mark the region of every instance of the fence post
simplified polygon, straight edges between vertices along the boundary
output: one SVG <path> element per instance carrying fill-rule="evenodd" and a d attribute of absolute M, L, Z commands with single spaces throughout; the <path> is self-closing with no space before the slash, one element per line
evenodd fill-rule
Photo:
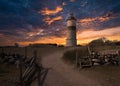
<path fill-rule="evenodd" d="M 78 67 L 78 56 L 77 47 L 75 47 L 75 49 L 76 53 L 75 51 L 76 57 L 76 67 Z"/>
<path fill-rule="evenodd" d="M 2 46 L 1 51 L 2 55 L 4 52 L 4 48 Z"/>
<path fill-rule="evenodd" d="M 41 75 L 40 72 L 41 70 L 38 64 L 37 59 L 37 51 L 35 49 L 34 54 L 34 60 L 37 71 L 37 74 L 38 86 L 41 86 L 41 78 L 40 80 Z"/>
<path fill-rule="evenodd" d="M 34 54 L 34 61 L 36 64 L 37 56 L 37 51 L 35 49 Z"/>
<path fill-rule="evenodd" d="M 25 47 L 25 58 L 27 58 L 27 47 Z"/>
<path fill-rule="evenodd" d="M 20 65 L 19 63 L 20 71 L 20 86 L 23 86 L 23 81 L 22 77 L 23 73 L 22 75 L 23 71 L 22 66 L 22 59 L 20 59 Z"/>
<path fill-rule="evenodd" d="M 37 76 L 38 80 L 38 86 L 41 86 L 41 81 L 40 77 L 41 77 L 40 71 L 41 71 L 40 67 L 37 67 L 38 75 L 37 74 L 38 78 Z"/>

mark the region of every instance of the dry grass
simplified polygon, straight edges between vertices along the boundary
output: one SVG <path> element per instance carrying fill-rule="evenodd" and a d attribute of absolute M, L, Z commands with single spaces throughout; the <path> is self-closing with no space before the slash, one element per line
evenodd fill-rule
<path fill-rule="evenodd" d="M 9 65 L 9 66 L 4 64 L 0 64 L 0 86 L 15 86 L 19 81 L 19 71 L 16 67 Z"/>
<path fill-rule="evenodd" d="M 62 59 L 69 63 L 74 64 L 76 61 L 76 54 L 78 58 L 79 57 L 82 57 L 90 55 L 89 54 L 88 49 L 87 51 L 87 47 L 78 47 L 75 49 L 69 50 L 64 53 L 62 58 L 64 58 Z M 77 50 L 77 54 L 76 52 Z"/>
<path fill-rule="evenodd" d="M 106 66 L 99 66 L 86 69 L 84 69 L 80 70 L 80 73 L 85 75 L 86 76 L 92 78 L 90 79 L 95 79 L 99 81 L 99 83 L 100 81 L 102 85 L 105 86 L 120 86 L 120 81 L 119 83 L 120 77 L 120 66 L 108 66 L 104 65 Z"/>
<path fill-rule="evenodd" d="M 81 74 L 88 77 L 92 79 L 95 79 L 99 81 L 100 83 L 101 81 L 102 86 L 120 86 L 120 81 L 119 83 L 120 77 L 120 66 L 108 66 L 104 65 L 106 66 L 99 66 L 86 69 L 84 69 L 80 70 L 80 74 Z M 8 85 L 4 85 L 7 83 L 5 83 L 8 79 L 8 83 L 12 83 L 11 82 L 14 84 L 16 82 L 9 81 L 11 77 L 11 80 L 16 80 L 16 79 L 16 75 L 18 79 L 18 77 L 19 73 L 18 75 L 18 70 L 17 70 L 13 67 L 9 67 L 8 69 L 8 67 L 4 65 L 0 65 L 0 84 L 1 84 L 0 86 L 14 86 L 10 84 Z M 53 53 L 54 52 L 58 52 L 56 51 L 60 52 L 58 51 L 66 49 L 62 47 L 63 48 L 53 47 L 44 47 L 36 48 L 28 47 L 28 52 L 27 50 L 28 56 L 29 57 L 33 56 L 34 49 L 35 50 L 39 51 L 38 52 L 38 58 L 41 57 L 47 56 L 49 60 L 49 55 Z M 7 48 L 3 50 L 7 53 L 16 53 L 20 54 L 25 55 L 25 48 Z M 114 47 L 114 48 L 110 46 L 106 47 L 108 46 L 104 47 L 97 47 L 96 50 L 101 51 L 99 50 L 114 49 L 120 49 L 120 47 Z M 71 51 L 66 51 L 70 53 L 66 54 L 67 57 L 68 55 L 68 60 L 71 56 L 71 59 L 76 59 L 74 58 L 75 54 L 76 53 L 71 54 L 70 55 Z M 85 52 L 80 51 L 84 49 L 85 48 L 78 48 L 80 49 L 79 52 L 80 50 L 79 54 L 83 53 L 82 54 L 82 55 L 87 53 L 89 53 L 85 51 Z M 55 60 L 53 59 L 51 62 L 52 62 Z M 50 58 L 49 62 L 51 60 Z M 14 75 L 15 77 L 13 77 Z"/>
<path fill-rule="evenodd" d="M 90 68 L 80 69 L 80 74 L 82 74 L 92 79 L 94 79 L 101 83 L 102 86 L 120 86 L 120 81 L 119 83 L 120 77 L 120 66 L 105 65 L 103 66 L 95 66 Z M 75 50 L 72 50 L 65 52 L 63 56 L 63 60 L 64 58 L 65 62 L 69 63 L 73 63 L 71 64 L 75 63 L 75 59 L 76 55 L 75 54 Z M 100 46 L 93 48 L 97 51 L 108 50 L 106 49 L 111 50 L 111 49 L 114 50 L 120 50 L 120 47 L 118 46 L 113 46 L 115 47 L 111 46 L 107 46 L 103 47 Z M 82 48 L 78 48 L 78 56 L 83 56 L 88 55 L 88 52 L 87 52 L 85 47 L 80 47 Z"/>
<path fill-rule="evenodd" d="M 35 50 L 37 51 L 37 54 L 38 58 L 42 56 L 47 55 L 54 52 L 61 50 L 64 50 L 64 47 L 61 47 L 57 48 L 59 47 L 50 46 L 48 47 L 27 47 L 27 57 L 32 57 Z M 25 47 L 17 47 L 19 48 L 15 47 L 17 48 L 14 47 L 12 48 L 4 48 L 3 51 L 8 54 L 16 54 L 25 55 Z M 2 52 L 2 48 L 0 48 L 0 52 Z"/>

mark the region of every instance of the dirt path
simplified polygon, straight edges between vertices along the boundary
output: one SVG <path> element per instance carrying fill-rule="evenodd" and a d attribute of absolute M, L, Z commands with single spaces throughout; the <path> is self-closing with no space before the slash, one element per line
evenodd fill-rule
<path fill-rule="evenodd" d="M 78 72 L 78 71 L 74 69 L 75 68 L 71 66 L 64 63 L 61 58 L 63 54 L 63 53 L 65 50 L 63 51 L 56 51 L 55 53 L 48 55 L 44 57 L 43 56 L 42 62 L 43 66 L 47 68 L 51 68 L 48 72 L 43 86 L 101 86 L 100 83 L 99 83 L 95 80 L 89 79 L 91 78 L 86 77 Z"/>

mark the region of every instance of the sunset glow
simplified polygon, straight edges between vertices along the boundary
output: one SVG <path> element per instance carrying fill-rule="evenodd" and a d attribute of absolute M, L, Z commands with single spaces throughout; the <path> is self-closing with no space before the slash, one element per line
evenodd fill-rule
<path fill-rule="evenodd" d="M 93 40 L 103 37 L 105 37 L 110 40 L 119 40 L 120 42 L 120 34 L 119 36 L 120 31 L 120 27 L 115 27 L 117 28 L 112 28 L 99 31 L 91 30 L 87 30 L 80 32 L 82 31 L 78 31 L 77 34 L 77 44 L 82 44 L 83 45 L 88 43 Z M 36 43 L 43 43 L 47 44 L 51 43 L 56 44 L 56 43 L 60 45 L 61 44 L 65 45 L 66 37 L 66 36 L 61 37 L 51 36 L 49 37 L 44 37 L 36 41 L 32 42 L 20 42 L 21 45 L 26 45 Z"/>
<path fill-rule="evenodd" d="M 77 21 L 76 28 L 77 26 L 77 44 L 81 44 L 82 45 L 86 44 L 95 39 L 99 38 L 104 37 L 110 40 L 116 40 L 120 41 L 120 1 L 118 0 L 63 0 L 51 0 L 53 1 L 47 0 L 34 0 L 36 1 L 24 0 L 19 2 L 12 0 L 3 0 L 1 1 L 0 2 L 0 9 L 1 7 L 0 14 L 0 46 L 10 45 L 14 45 L 14 43 L 19 43 L 21 47 L 22 46 L 37 43 L 48 43 L 61 44 L 65 45 L 66 41 L 66 35 L 67 31 L 66 20 L 69 14 L 72 13 L 74 14 Z"/>

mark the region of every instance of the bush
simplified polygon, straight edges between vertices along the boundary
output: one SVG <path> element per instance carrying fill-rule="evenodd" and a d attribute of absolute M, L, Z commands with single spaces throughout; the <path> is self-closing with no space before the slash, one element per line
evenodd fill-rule
<path fill-rule="evenodd" d="M 76 50 L 70 50 L 65 52 L 63 56 L 63 58 L 64 60 L 73 64 L 76 62 L 76 51 L 77 49 L 77 56 L 78 58 L 86 56 L 90 55 L 89 54 L 87 48 L 88 47 L 81 47 L 77 48 Z"/>
<path fill-rule="evenodd" d="M 63 58 L 66 62 L 67 61 L 71 63 L 75 63 L 75 60 L 76 54 L 75 50 L 71 50 L 73 51 L 66 51 L 63 56 Z"/>

